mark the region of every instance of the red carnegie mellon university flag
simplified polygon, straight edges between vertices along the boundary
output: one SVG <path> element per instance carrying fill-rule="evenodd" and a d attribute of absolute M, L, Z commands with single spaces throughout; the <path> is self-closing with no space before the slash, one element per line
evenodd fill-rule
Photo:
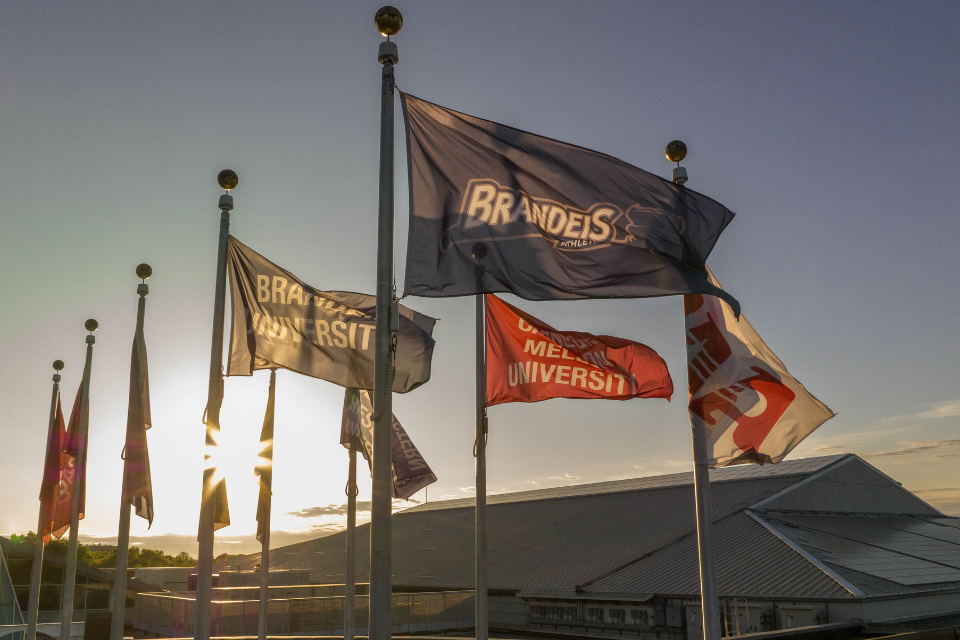
<path fill-rule="evenodd" d="M 689 409 L 693 429 L 703 429 L 706 435 L 708 460 L 697 460 L 714 467 L 745 463 L 778 463 L 810 433 L 835 414 L 808 392 L 786 369 L 784 365 L 763 341 L 743 316 L 737 321 L 730 306 L 713 296 L 687 295 L 684 299 L 690 400 Z M 711 282 L 720 287 L 713 274 L 709 273 Z"/>
<path fill-rule="evenodd" d="M 134 505 L 137 515 L 146 519 L 151 526 L 154 515 L 150 467 L 146 431 L 151 425 L 147 355 L 142 323 L 136 330 L 132 350 L 128 407 L 128 419 L 124 455 L 124 485 L 123 499 Z"/>
<path fill-rule="evenodd" d="M 61 489 L 67 487 L 62 479 L 66 457 L 62 450 L 63 442 L 66 432 L 59 394 L 56 403 L 55 421 L 53 432 L 49 436 L 45 461 L 44 472 L 40 496 L 42 521 L 40 535 L 45 543 L 49 542 L 52 535 L 60 538 L 69 526 L 69 512 L 67 513 L 66 524 L 57 522 L 58 503 L 62 497 Z"/>
<path fill-rule="evenodd" d="M 487 391 L 486 406 L 512 402 L 536 402 L 553 398 L 607 399 L 624 400 L 635 398 L 670 398 L 673 392 L 673 384 L 665 363 L 653 349 L 637 342 L 609 336 L 597 336 L 582 332 L 561 332 L 492 295 L 486 296 L 486 363 Z"/>

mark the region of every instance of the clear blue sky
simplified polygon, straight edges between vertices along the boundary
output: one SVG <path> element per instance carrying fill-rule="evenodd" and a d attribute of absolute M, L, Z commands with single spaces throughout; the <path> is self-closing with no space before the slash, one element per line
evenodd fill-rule
<path fill-rule="evenodd" d="M 738 212 L 709 262 L 763 338 L 807 387 L 838 413 L 794 455 L 854 451 L 941 508 L 960 515 L 960 339 L 960 250 L 960 3 L 911 1 L 863 3 L 414 2 L 405 4 L 396 80 L 401 89 L 449 107 L 605 152 L 666 177 L 671 170 L 662 149 L 674 137 L 687 142 L 690 185 Z M 115 536 L 130 348 L 136 314 L 136 264 L 147 261 L 154 267 L 146 326 L 154 410 L 150 442 L 156 494 L 155 546 L 195 552 L 218 214 L 215 174 L 227 166 L 240 173 L 232 231 L 242 241 L 317 287 L 374 292 L 380 70 L 373 16 L 380 3 L 89 3 L 5 2 L 0 5 L 0 523 L 2 534 L 35 528 L 53 359 L 63 359 L 67 413 L 81 375 L 85 318 L 99 319 L 92 391 L 89 494 L 84 536 Z M 491 409 L 489 487 L 504 491 L 690 469 L 689 429 L 682 392 L 672 401 L 556 401 Z M 307 518 L 285 514 L 342 504 L 347 458 L 337 442 L 343 391 L 333 385 L 280 372 L 278 384 L 274 520 L 277 544 L 341 525 L 337 514 Z M 407 300 L 410 306 L 439 318 L 433 381 L 395 402 L 396 413 L 440 478 L 429 498 L 469 495 L 473 481 L 473 300 Z M 645 342 L 665 357 L 679 390 L 686 384 L 681 300 L 670 299 L 518 304 L 558 328 L 612 334 Z M 268 387 L 265 371 L 249 379 L 227 379 L 223 426 L 233 526 L 218 533 L 218 552 L 255 548 L 253 461 Z M 402 283 L 406 238 L 406 172 L 397 104 L 397 278 Z M 146 525 L 134 517 L 134 538 L 147 534 Z"/>

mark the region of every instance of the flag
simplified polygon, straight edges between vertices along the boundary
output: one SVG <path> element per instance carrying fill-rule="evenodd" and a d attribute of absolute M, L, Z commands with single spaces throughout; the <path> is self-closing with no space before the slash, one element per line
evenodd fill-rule
<path fill-rule="evenodd" d="M 63 442 L 64 466 L 61 476 L 63 481 L 54 524 L 55 531 L 61 526 L 69 527 L 71 520 L 72 498 L 74 491 L 79 491 L 79 519 L 83 519 L 85 510 L 85 488 L 86 442 L 81 433 L 81 424 L 87 413 L 84 406 L 83 387 L 81 382 L 71 413 L 67 429 L 64 435 Z M 80 451 L 84 452 L 84 461 L 82 465 L 77 465 L 77 458 Z"/>
<path fill-rule="evenodd" d="M 138 323 L 132 347 L 126 438 L 122 456 L 124 460 L 123 501 L 129 501 L 134 507 L 137 515 L 148 520 L 150 527 L 154 516 L 151 476 L 146 432 L 151 426 L 147 354 L 142 324 Z"/>
<path fill-rule="evenodd" d="M 488 293 L 486 300 L 486 406 L 512 402 L 536 402 L 553 398 L 572 398 L 625 400 L 635 398 L 671 398 L 673 391 L 673 383 L 665 362 L 653 349 L 638 342 L 604 335 L 597 336 L 584 332 L 560 331 Z"/>
<path fill-rule="evenodd" d="M 690 403 L 689 411 L 693 428 L 702 430 L 706 437 L 708 459 L 696 461 L 714 467 L 745 463 L 778 463 L 811 432 L 835 414 L 807 391 L 786 369 L 784 365 L 762 340 L 744 316 L 736 320 L 730 307 L 716 298 L 690 294 L 684 298 Z M 712 283 L 720 287 L 712 273 L 708 273 Z"/>
<path fill-rule="evenodd" d="M 393 477 L 393 497 L 407 499 L 422 488 L 436 481 L 436 477 L 395 416 L 393 415 L 391 445 Z M 360 451 L 372 469 L 373 431 L 373 422 L 371 418 L 373 410 L 369 391 L 348 388 L 345 393 L 344 408 L 341 429 L 341 443 L 346 448 Z"/>
<path fill-rule="evenodd" d="M 433 297 L 509 292 L 530 300 L 649 297 L 693 293 L 721 296 L 738 309 L 736 300 L 706 280 L 705 263 L 721 233 L 735 214 L 716 201 L 604 154 L 461 113 L 401 93 L 408 139 L 410 213 L 405 294 Z M 487 252 L 479 268 L 472 252 L 476 243 L 483 243 Z"/>
<path fill-rule="evenodd" d="M 272 469 L 274 425 L 275 391 L 276 378 L 275 372 L 271 371 L 268 399 L 260 440 L 261 447 L 254 473 L 259 486 L 259 494 L 256 518 L 258 523 L 256 539 L 262 543 L 262 536 L 269 525 L 270 509 L 270 501 L 272 494 Z"/>
<path fill-rule="evenodd" d="M 58 505 L 62 497 L 61 489 L 66 485 L 62 477 L 66 457 L 62 450 L 63 442 L 66 432 L 59 393 L 57 393 L 55 415 L 53 428 L 50 433 L 48 439 L 43 478 L 40 495 L 41 507 L 41 530 L 38 534 L 42 537 L 44 544 L 50 542 L 51 535 L 60 538 L 69 527 L 69 508 L 65 523 L 57 520 Z"/>
<path fill-rule="evenodd" d="M 215 487 L 214 510 L 214 532 L 229 525 L 230 521 L 227 493 L 225 478 L 220 478 Z"/>
<path fill-rule="evenodd" d="M 257 369 L 283 368 L 346 387 L 374 389 L 376 297 L 357 293 L 316 290 L 230 236 L 228 247 L 228 259 L 232 304 L 231 336 L 227 375 L 250 375 Z M 431 335 L 436 320 L 400 305 L 400 318 L 395 357 L 396 372 L 392 391 L 399 393 L 411 391 L 429 380 L 431 360 L 435 342 Z"/>

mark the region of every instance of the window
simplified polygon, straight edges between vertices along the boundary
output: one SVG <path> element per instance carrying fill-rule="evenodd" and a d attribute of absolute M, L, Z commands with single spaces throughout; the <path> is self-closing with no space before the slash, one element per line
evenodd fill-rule
<path fill-rule="evenodd" d="M 631 610 L 631 619 L 633 624 L 638 625 L 649 625 L 649 615 L 647 610 Z"/>
<path fill-rule="evenodd" d="M 587 620 L 590 622 L 603 622 L 603 608 L 587 608 Z"/>
<path fill-rule="evenodd" d="M 609 621 L 612 623 L 621 624 L 625 624 L 625 609 L 608 609 Z"/>

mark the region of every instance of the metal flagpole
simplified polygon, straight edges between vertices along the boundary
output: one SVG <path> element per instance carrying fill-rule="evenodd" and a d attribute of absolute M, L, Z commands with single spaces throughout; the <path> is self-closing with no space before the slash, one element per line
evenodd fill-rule
<path fill-rule="evenodd" d="M 38 520 L 37 535 L 34 559 L 32 566 L 30 588 L 28 601 L 27 630 L 26 640 L 36 640 L 38 613 L 44 546 L 42 531 L 44 526 L 44 505 L 41 501 L 40 514 Z M 64 363 L 60 360 L 56 360 L 52 365 L 56 372 L 53 376 L 53 386 L 50 416 L 48 426 L 47 455 L 50 451 L 50 445 L 54 437 L 58 437 L 56 419 L 56 407 L 60 392 L 59 384 L 61 377 L 59 373 L 64 367 Z M 44 471 L 46 471 L 46 456 L 45 458 Z M 44 482 L 48 479 L 44 477 Z"/>
<path fill-rule="evenodd" d="M 379 45 L 378 60 L 382 65 L 377 280 L 375 373 L 373 406 L 374 430 L 372 460 L 373 472 L 370 541 L 369 639 L 374 640 L 390 640 L 392 634 L 391 603 L 392 581 L 391 543 L 392 481 L 391 441 L 392 417 L 393 341 L 397 327 L 392 326 L 395 306 L 393 299 L 394 183 L 394 66 L 398 61 L 398 48 L 389 38 L 400 31 L 403 16 L 395 8 L 387 6 L 379 9 L 374 19 L 378 31 L 389 39 Z"/>
<path fill-rule="evenodd" d="M 124 463 L 118 533 L 117 554 L 115 569 L 114 588 L 112 596 L 111 640 L 123 640 L 124 619 L 126 606 L 126 591 L 131 511 L 132 504 L 127 494 L 126 467 Z M 144 281 L 136 288 L 139 296 L 136 335 L 143 331 L 145 308 L 145 298 L 149 292 L 149 288 L 145 281 L 153 273 L 149 265 L 141 264 L 136 268 L 136 274 Z"/>
<path fill-rule="evenodd" d="M 691 423 L 694 467 L 694 482 L 701 592 L 701 605 L 704 640 L 719 640 L 721 636 L 718 590 L 712 526 L 712 513 L 710 495 L 708 457 L 706 434 Z M 682 198 L 688 177 L 686 170 L 678 165 L 685 158 L 687 151 L 686 145 L 681 141 L 675 140 L 666 145 L 666 159 L 677 163 L 677 167 L 673 169 L 672 178 L 673 182 L 678 185 Z"/>
<path fill-rule="evenodd" d="M 76 566 L 77 558 L 80 498 L 85 492 L 86 479 L 85 474 L 86 445 L 89 425 L 89 395 L 93 348 L 95 341 L 93 333 L 98 327 L 97 321 L 89 318 L 83 326 L 91 333 L 84 339 L 87 345 L 85 365 L 81 390 L 81 411 L 77 428 L 76 440 L 78 444 L 78 450 L 74 462 L 75 475 L 72 490 L 70 534 L 66 561 L 61 616 L 61 640 L 69 640 L 73 616 Z"/>
<path fill-rule="evenodd" d="M 476 320 L 475 359 L 476 381 L 476 428 L 475 451 L 476 462 L 475 537 L 475 629 L 476 640 L 488 640 L 487 541 L 486 508 L 486 466 L 487 418 L 485 405 L 486 391 L 486 383 L 485 356 L 486 352 L 485 331 L 485 298 L 483 292 L 476 295 Z M 478 291 L 482 291 L 483 273 L 482 259 L 488 254 L 484 243 L 475 243 L 472 248 L 472 257 L 477 261 L 476 274 Z"/>
<path fill-rule="evenodd" d="M 220 196 L 218 205 L 221 211 L 216 277 L 210 366 L 206 417 L 205 460 L 209 462 L 212 451 L 217 445 L 217 438 L 220 428 L 219 423 L 220 407 L 222 400 L 222 377 L 223 333 L 226 287 L 227 247 L 229 232 L 230 212 L 233 208 L 233 197 L 226 193 Z M 196 640 L 209 640 L 210 632 L 215 506 L 215 468 L 208 466 L 204 469 L 199 525 L 197 579 L 195 606 L 194 636 Z M 230 169 L 218 173 L 218 183 L 227 193 L 238 185 L 238 175 Z"/>
<path fill-rule="evenodd" d="M 261 573 L 259 603 L 258 632 L 258 640 L 266 640 L 267 636 L 269 581 L 269 554 L 272 501 L 272 454 L 271 452 L 270 483 L 270 490 L 266 498 L 265 520 L 262 525 L 261 538 Z M 274 367 L 270 374 L 268 406 L 273 407 L 275 400 L 276 371 Z M 265 481 L 261 475 L 261 482 Z M 271 442 L 271 451 L 273 446 Z"/>
<path fill-rule="evenodd" d="M 349 461 L 348 482 L 346 487 L 347 501 L 346 558 L 344 606 L 344 640 L 354 640 L 355 628 L 355 593 L 356 573 L 355 569 L 356 555 L 356 541 L 355 537 L 356 519 L 356 498 L 359 490 L 356 483 L 357 451 L 351 447 L 349 451 Z"/>

